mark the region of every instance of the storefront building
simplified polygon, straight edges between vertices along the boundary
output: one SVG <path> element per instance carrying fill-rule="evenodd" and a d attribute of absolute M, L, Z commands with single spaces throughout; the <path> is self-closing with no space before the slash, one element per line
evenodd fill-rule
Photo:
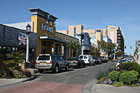
<path fill-rule="evenodd" d="M 67 35 L 56 32 L 56 29 L 55 22 L 57 18 L 50 14 L 41 10 L 42 9 L 29 9 L 29 10 L 32 14 L 31 18 L 31 22 L 26 22 L 10 24 L 0 25 L 0 57 L 3 58 L 7 55 L 8 51 L 11 53 L 17 50 L 23 50 L 25 53 L 26 47 L 26 28 L 27 24 L 30 24 L 32 29 L 32 33 L 30 33 L 29 38 L 30 39 L 29 41 L 30 47 L 29 45 L 30 51 L 30 60 L 35 60 L 38 55 L 41 54 L 52 54 L 64 56 L 65 59 L 69 59 L 68 58 L 73 56 L 71 52 L 69 51 L 73 50 L 67 47 L 66 46 L 67 43 L 72 41 L 73 42 L 78 42 L 78 39 L 75 38 Z M 76 56 L 78 56 L 78 50 L 76 53 Z"/>
<path fill-rule="evenodd" d="M 52 15 L 48 14 L 50 13 L 45 12 L 40 9 L 29 9 L 31 12 L 32 13 L 31 22 L 33 22 L 33 32 L 36 33 L 37 33 L 37 42 L 36 53 L 36 57 L 40 54 L 54 54 L 64 56 L 65 60 L 66 59 L 70 57 L 72 56 L 69 54 L 69 50 L 66 46 L 67 43 L 71 41 L 74 42 L 78 42 L 78 39 L 77 39 L 73 37 L 71 37 L 67 35 L 61 34 L 57 32 L 56 31 L 55 22 L 57 18 Z"/>

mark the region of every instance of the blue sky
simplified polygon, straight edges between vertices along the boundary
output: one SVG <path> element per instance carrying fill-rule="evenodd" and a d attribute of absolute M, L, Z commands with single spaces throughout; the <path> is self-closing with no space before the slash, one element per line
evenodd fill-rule
<path fill-rule="evenodd" d="M 131 45 L 134 50 L 135 48 L 135 40 L 140 40 L 140 10 L 139 12 L 140 6 L 140 0 L 1 0 L 0 7 L 0 24 L 6 24 L 13 23 L 30 21 L 31 15 L 31 14 L 28 10 L 28 9 L 33 8 L 39 8 L 57 17 L 56 26 L 57 30 L 63 30 L 68 29 L 68 25 L 77 25 L 81 24 L 84 25 L 84 28 L 93 29 L 101 29 L 106 28 L 107 25 L 112 25 L 121 27 L 121 29 L 124 35 L 125 39 L 126 50 L 125 50 L 127 54 L 133 54 L 133 50 L 129 49 Z"/>

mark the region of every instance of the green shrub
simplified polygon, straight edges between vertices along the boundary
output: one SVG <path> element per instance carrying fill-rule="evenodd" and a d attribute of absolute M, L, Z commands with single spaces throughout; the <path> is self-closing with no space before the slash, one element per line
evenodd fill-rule
<path fill-rule="evenodd" d="M 108 77 L 108 72 L 103 72 L 99 74 L 96 78 L 98 80 L 99 80 L 104 77 Z"/>
<path fill-rule="evenodd" d="M 117 81 L 113 83 L 113 86 L 118 87 L 123 86 L 125 84 L 123 82 L 119 82 Z"/>
<path fill-rule="evenodd" d="M 120 70 L 122 70 L 129 71 L 134 70 L 138 72 L 140 75 L 140 65 L 138 63 L 134 62 L 126 62 L 128 63 L 124 63 L 120 64 Z"/>
<path fill-rule="evenodd" d="M 137 71 L 136 71 L 133 70 L 130 72 L 134 73 L 138 78 L 139 74 Z"/>
<path fill-rule="evenodd" d="M 118 80 L 120 75 L 120 72 L 116 71 L 113 71 L 109 73 L 109 78 L 113 81 Z"/>
<path fill-rule="evenodd" d="M 119 82 L 120 81 L 126 84 L 131 84 L 131 83 L 136 81 L 137 79 L 138 81 L 138 78 L 136 74 L 133 73 L 135 72 L 129 71 L 125 71 L 121 73 L 119 78 Z"/>
<path fill-rule="evenodd" d="M 22 63 L 23 61 L 23 56 L 24 56 L 22 52 L 23 51 L 17 51 L 12 54 L 10 54 L 10 56 L 12 60 L 9 60 L 5 62 L 5 65 L 8 69 L 13 70 L 20 70 L 19 63 Z"/>
<path fill-rule="evenodd" d="M 100 79 L 99 78 L 98 83 L 100 83 L 105 81 L 109 81 L 109 78 L 105 77 L 104 77 Z"/>

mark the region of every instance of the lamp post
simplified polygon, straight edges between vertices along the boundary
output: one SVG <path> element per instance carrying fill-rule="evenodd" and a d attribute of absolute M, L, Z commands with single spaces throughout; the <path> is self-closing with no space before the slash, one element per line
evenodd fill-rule
<path fill-rule="evenodd" d="M 26 51 L 26 57 L 25 68 L 29 68 L 30 67 L 29 56 L 29 35 L 31 32 L 31 26 L 28 24 L 26 27 L 27 38 Z"/>

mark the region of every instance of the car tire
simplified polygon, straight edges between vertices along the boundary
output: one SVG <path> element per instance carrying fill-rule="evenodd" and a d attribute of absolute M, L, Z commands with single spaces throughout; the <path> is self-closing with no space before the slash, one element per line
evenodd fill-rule
<path fill-rule="evenodd" d="M 68 71 L 69 69 L 69 65 L 66 65 L 65 70 Z"/>
<path fill-rule="evenodd" d="M 85 62 L 83 65 L 83 69 L 85 66 Z"/>
<path fill-rule="evenodd" d="M 80 68 L 80 66 L 81 65 L 77 64 L 76 68 Z"/>
<path fill-rule="evenodd" d="M 58 73 L 59 71 L 59 67 L 60 66 L 56 65 L 53 71 L 53 72 Z"/>
<path fill-rule="evenodd" d="M 39 74 L 40 73 L 43 73 L 45 71 L 42 69 L 38 69 Z"/>

